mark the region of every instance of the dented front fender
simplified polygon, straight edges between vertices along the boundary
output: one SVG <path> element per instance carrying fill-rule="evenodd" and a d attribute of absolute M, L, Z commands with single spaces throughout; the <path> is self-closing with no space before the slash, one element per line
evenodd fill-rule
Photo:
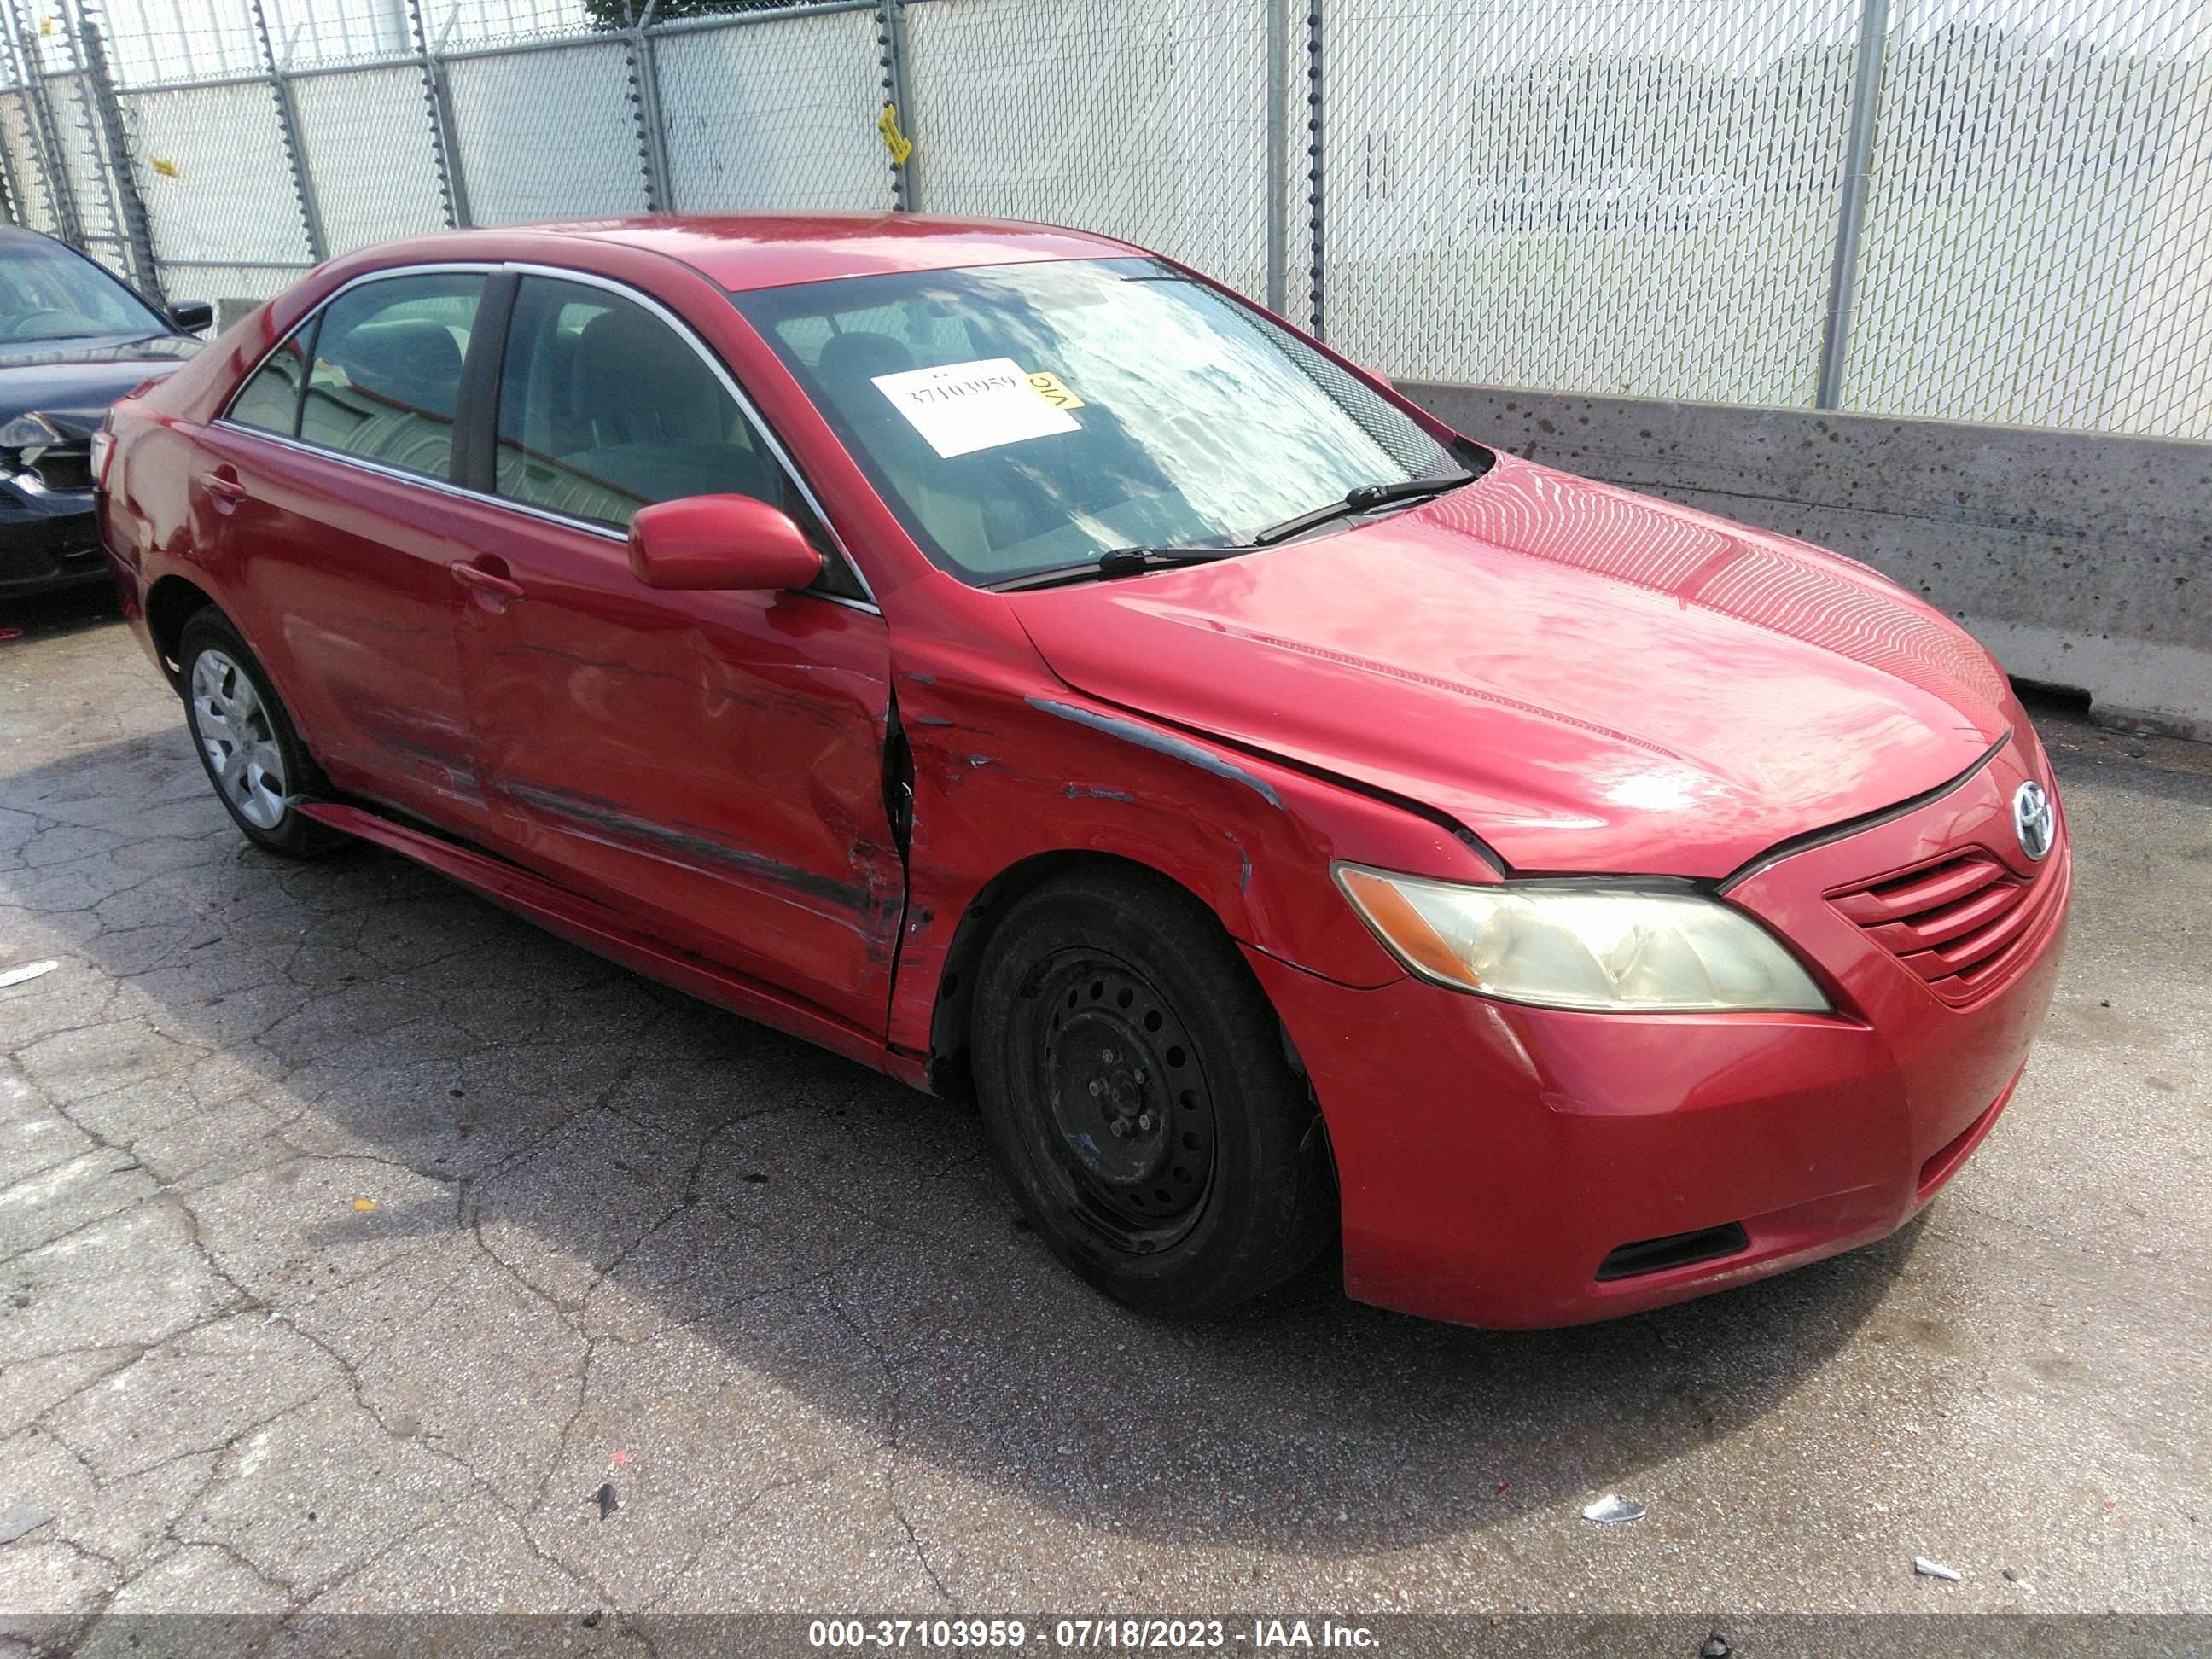
<path fill-rule="evenodd" d="M 1126 860 L 1173 879 L 1208 907 L 1234 939 L 1299 969 L 1348 986 L 1378 987 L 1403 975 L 1334 888 L 1329 867 L 1340 859 L 1473 881 L 1496 878 L 1496 872 L 1462 834 L 1419 810 L 1086 697 L 1054 681 L 945 672 L 903 657 L 895 670 L 899 709 L 911 759 L 913 800 L 908 902 L 889 1026 L 892 1047 L 927 1052 L 944 975 L 962 921 L 994 880 L 1031 860 L 1073 853 Z"/>

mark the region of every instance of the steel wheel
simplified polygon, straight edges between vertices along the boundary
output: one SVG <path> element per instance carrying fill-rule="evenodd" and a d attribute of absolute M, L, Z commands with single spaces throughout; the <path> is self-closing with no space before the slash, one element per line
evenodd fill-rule
<path fill-rule="evenodd" d="M 991 1153 L 1041 1242 L 1092 1285 L 1132 1306 L 1182 1317 L 1217 1312 L 1267 1291 L 1316 1261 L 1336 1231 L 1337 1206 L 1328 1148 L 1311 1092 L 1293 1066 L 1285 1035 L 1257 980 L 1217 918 L 1186 890 L 1147 871 L 1106 863 L 1066 872 L 1017 898 L 994 927 L 974 990 L 970 1062 Z"/>
<path fill-rule="evenodd" d="M 245 822 L 266 831 L 276 829 L 289 805 L 283 756 L 274 726 L 252 679 L 228 653 L 211 647 L 201 652 L 192 665 L 190 693 L 194 732 L 206 756 L 209 772 L 228 802 Z"/>
<path fill-rule="evenodd" d="M 1045 963 L 1036 1001 L 1037 1028 L 1027 1035 L 1035 1097 L 1045 1103 L 1043 1124 L 1057 1182 L 1087 1224 L 1122 1251 L 1144 1253 L 1168 1248 L 1194 1224 L 1211 1192 L 1217 1131 L 1212 1096 L 1189 1035 L 1160 992 L 1142 975 L 1123 963 L 1091 951 L 1067 951 Z"/>

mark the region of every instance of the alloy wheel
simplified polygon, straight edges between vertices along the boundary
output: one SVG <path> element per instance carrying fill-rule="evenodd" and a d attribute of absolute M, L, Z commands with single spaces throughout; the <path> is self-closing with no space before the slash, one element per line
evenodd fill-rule
<path fill-rule="evenodd" d="M 283 754 L 267 708 L 252 679 L 234 659 L 218 648 L 202 650 L 193 663 L 191 683 L 192 724 L 219 789 L 240 817 L 259 830 L 275 830 L 290 805 Z"/>

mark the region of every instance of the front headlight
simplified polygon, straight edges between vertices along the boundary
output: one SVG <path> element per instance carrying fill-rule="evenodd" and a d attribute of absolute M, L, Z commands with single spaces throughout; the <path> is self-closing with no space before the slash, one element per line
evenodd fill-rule
<path fill-rule="evenodd" d="M 1334 872 L 1343 890 L 1383 943 L 1413 972 L 1446 986 L 1509 1000 L 1565 1009 L 1619 1012 L 1829 1011 L 1832 1005 L 1796 959 L 1767 932 L 1742 912 L 1701 894 L 1656 885 L 1556 881 L 1468 886 L 1341 865 Z"/>
<path fill-rule="evenodd" d="M 40 414 L 31 412 L 17 416 L 0 427 L 0 451 L 5 451 L 14 465 L 26 468 L 33 467 L 41 455 L 48 449 L 65 441 L 59 431 Z"/>

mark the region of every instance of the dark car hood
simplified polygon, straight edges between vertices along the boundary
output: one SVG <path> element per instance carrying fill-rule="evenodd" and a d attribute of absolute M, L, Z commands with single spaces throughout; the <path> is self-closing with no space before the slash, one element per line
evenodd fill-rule
<path fill-rule="evenodd" d="M 140 338 L 102 338 L 0 343 L 0 424 L 25 412 L 39 412 L 65 434 L 86 435 L 97 428 L 110 404 L 146 380 L 168 374 L 202 348 L 203 342 L 185 335 L 158 335 Z"/>
<path fill-rule="evenodd" d="M 1781 841 L 1894 805 L 1957 776 L 2008 731 L 2008 686 L 1987 653 L 1942 615 L 1863 567 L 1806 545 L 1504 457 L 1481 481 L 1426 505 L 1348 532 L 1157 575 L 1008 595 L 1044 659 L 1067 684 L 1104 701 L 1382 788 L 1450 813 L 1519 870 L 1723 876 Z"/>

